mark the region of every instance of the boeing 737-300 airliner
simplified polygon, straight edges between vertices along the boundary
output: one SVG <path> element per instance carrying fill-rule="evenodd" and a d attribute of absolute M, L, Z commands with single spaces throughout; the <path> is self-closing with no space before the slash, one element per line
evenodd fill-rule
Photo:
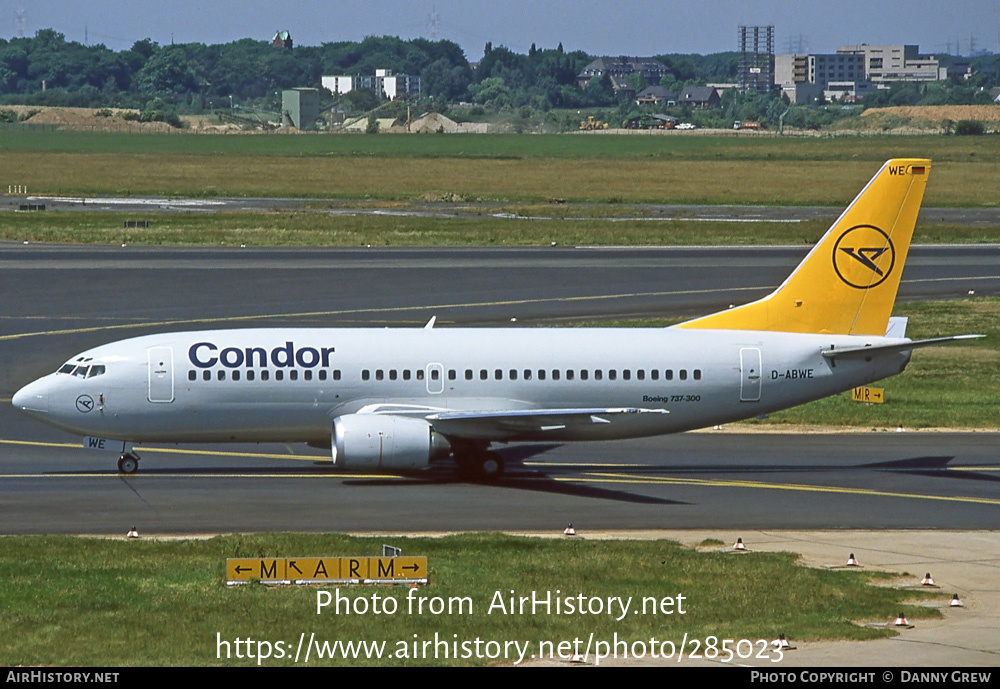
<path fill-rule="evenodd" d="M 819 399 L 902 372 L 913 349 L 976 335 L 913 341 L 905 337 L 905 320 L 890 317 L 931 165 L 928 159 L 888 160 L 784 283 L 761 300 L 666 328 L 529 328 L 473 329 L 432 327 L 397 329 L 239 329 L 165 333 L 123 340 L 87 350 L 14 394 L 13 406 L 40 420 L 88 438 L 89 444 L 120 447 L 119 471 L 132 474 L 139 465 L 133 442 L 300 442 L 330 448 L 334 465 L 345 470 L 413 470 L 450 454 L 464 473 L 488 479 L 503 472 L 503 460 L 489 446 L 512 441 L 563 441 L 617 439 L 673 433 L 752 417 Z"/>

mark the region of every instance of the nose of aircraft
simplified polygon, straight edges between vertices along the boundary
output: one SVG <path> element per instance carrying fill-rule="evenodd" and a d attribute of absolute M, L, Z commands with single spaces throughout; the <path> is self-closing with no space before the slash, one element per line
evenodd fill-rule
<path fill-rule="evenodd" d="M 17 391 L 13 396 L 11 400 L 13 406 L 30 415 L 37 413 L 45 413 L 49 412 L 49 401 L 48 397 L 44 392 L 44 384 L 40 381 L 34 381 Z"/>

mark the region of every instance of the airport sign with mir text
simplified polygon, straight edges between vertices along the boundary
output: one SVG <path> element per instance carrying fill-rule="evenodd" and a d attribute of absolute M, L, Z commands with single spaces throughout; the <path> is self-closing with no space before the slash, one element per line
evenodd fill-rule
<path fill-rule="evenodd" d="M 856 387 L 852 389 L 852 400 L 856 402 L 875 404 L 883 404 L 885 400 L 884 397 L 884 389 L 864 386 L 860 387 Z"/>

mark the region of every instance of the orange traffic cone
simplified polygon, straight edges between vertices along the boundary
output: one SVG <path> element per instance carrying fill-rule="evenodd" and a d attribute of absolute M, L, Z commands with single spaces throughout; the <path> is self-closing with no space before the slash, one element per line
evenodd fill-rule
<path fill-rule="evenodd" d="M 899 615 L 894 622 L 894 626 L 901 627 L 913 627 L 908 622 L 902 612 L 900 612 Z"/>
<path fill-rule="evenodd" d="M 571 522 L 562 533 L 566 536 L 576 536 L 576 531 Z"/>
<path fill-rule="evenodd" d="M 128 532 L 126 537 L 129 539 L 135 539 L 139 538 L 139 535 L 134 525 Z"/>
<path fill-rule="evenodd" d="M 741 551 L 746 550 L 746 547 L 742 540 L 742 538 L 738 538 L 736 543 L 733 545 L 733 550 Z"/>
<path fill-rule="evenodd" d="M 846 563 L 847 566 L 860 566 L 858 561 L 855 558 L 855 557 L 854 553 L 850 553 L 849 557 Z"/>
<path fill-rule="evenodd" d="M 950 602 L 950 607 L 964 607 L 963 602 L 959 598 L 958 594 L 956 592 Z"/>
<path fill-rule="evenodd" d="M 921 584 L 925 586 L 935 586 L 935 585 L 929 571 L 922 580 Z"/>

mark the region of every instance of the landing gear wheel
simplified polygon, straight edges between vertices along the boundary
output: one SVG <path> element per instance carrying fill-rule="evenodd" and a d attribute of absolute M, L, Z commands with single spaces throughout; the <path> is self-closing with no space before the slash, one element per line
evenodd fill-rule
<path fill-rule="evenodd" d="M 502 458 L 497 452 L 488 451 L 481 454 L 479 461 L 478 472 L 480 480 L 487 481 L 495 481 L 503 474 L 504 468 L 504 463 Z"/>
<path fill-rule="evenodd" d="M 125 453 L 120 456 L 117 464 L 118 472 L 124 474 L 133 474 L 137 472 L 139 457 L 133 453 Z"/>

